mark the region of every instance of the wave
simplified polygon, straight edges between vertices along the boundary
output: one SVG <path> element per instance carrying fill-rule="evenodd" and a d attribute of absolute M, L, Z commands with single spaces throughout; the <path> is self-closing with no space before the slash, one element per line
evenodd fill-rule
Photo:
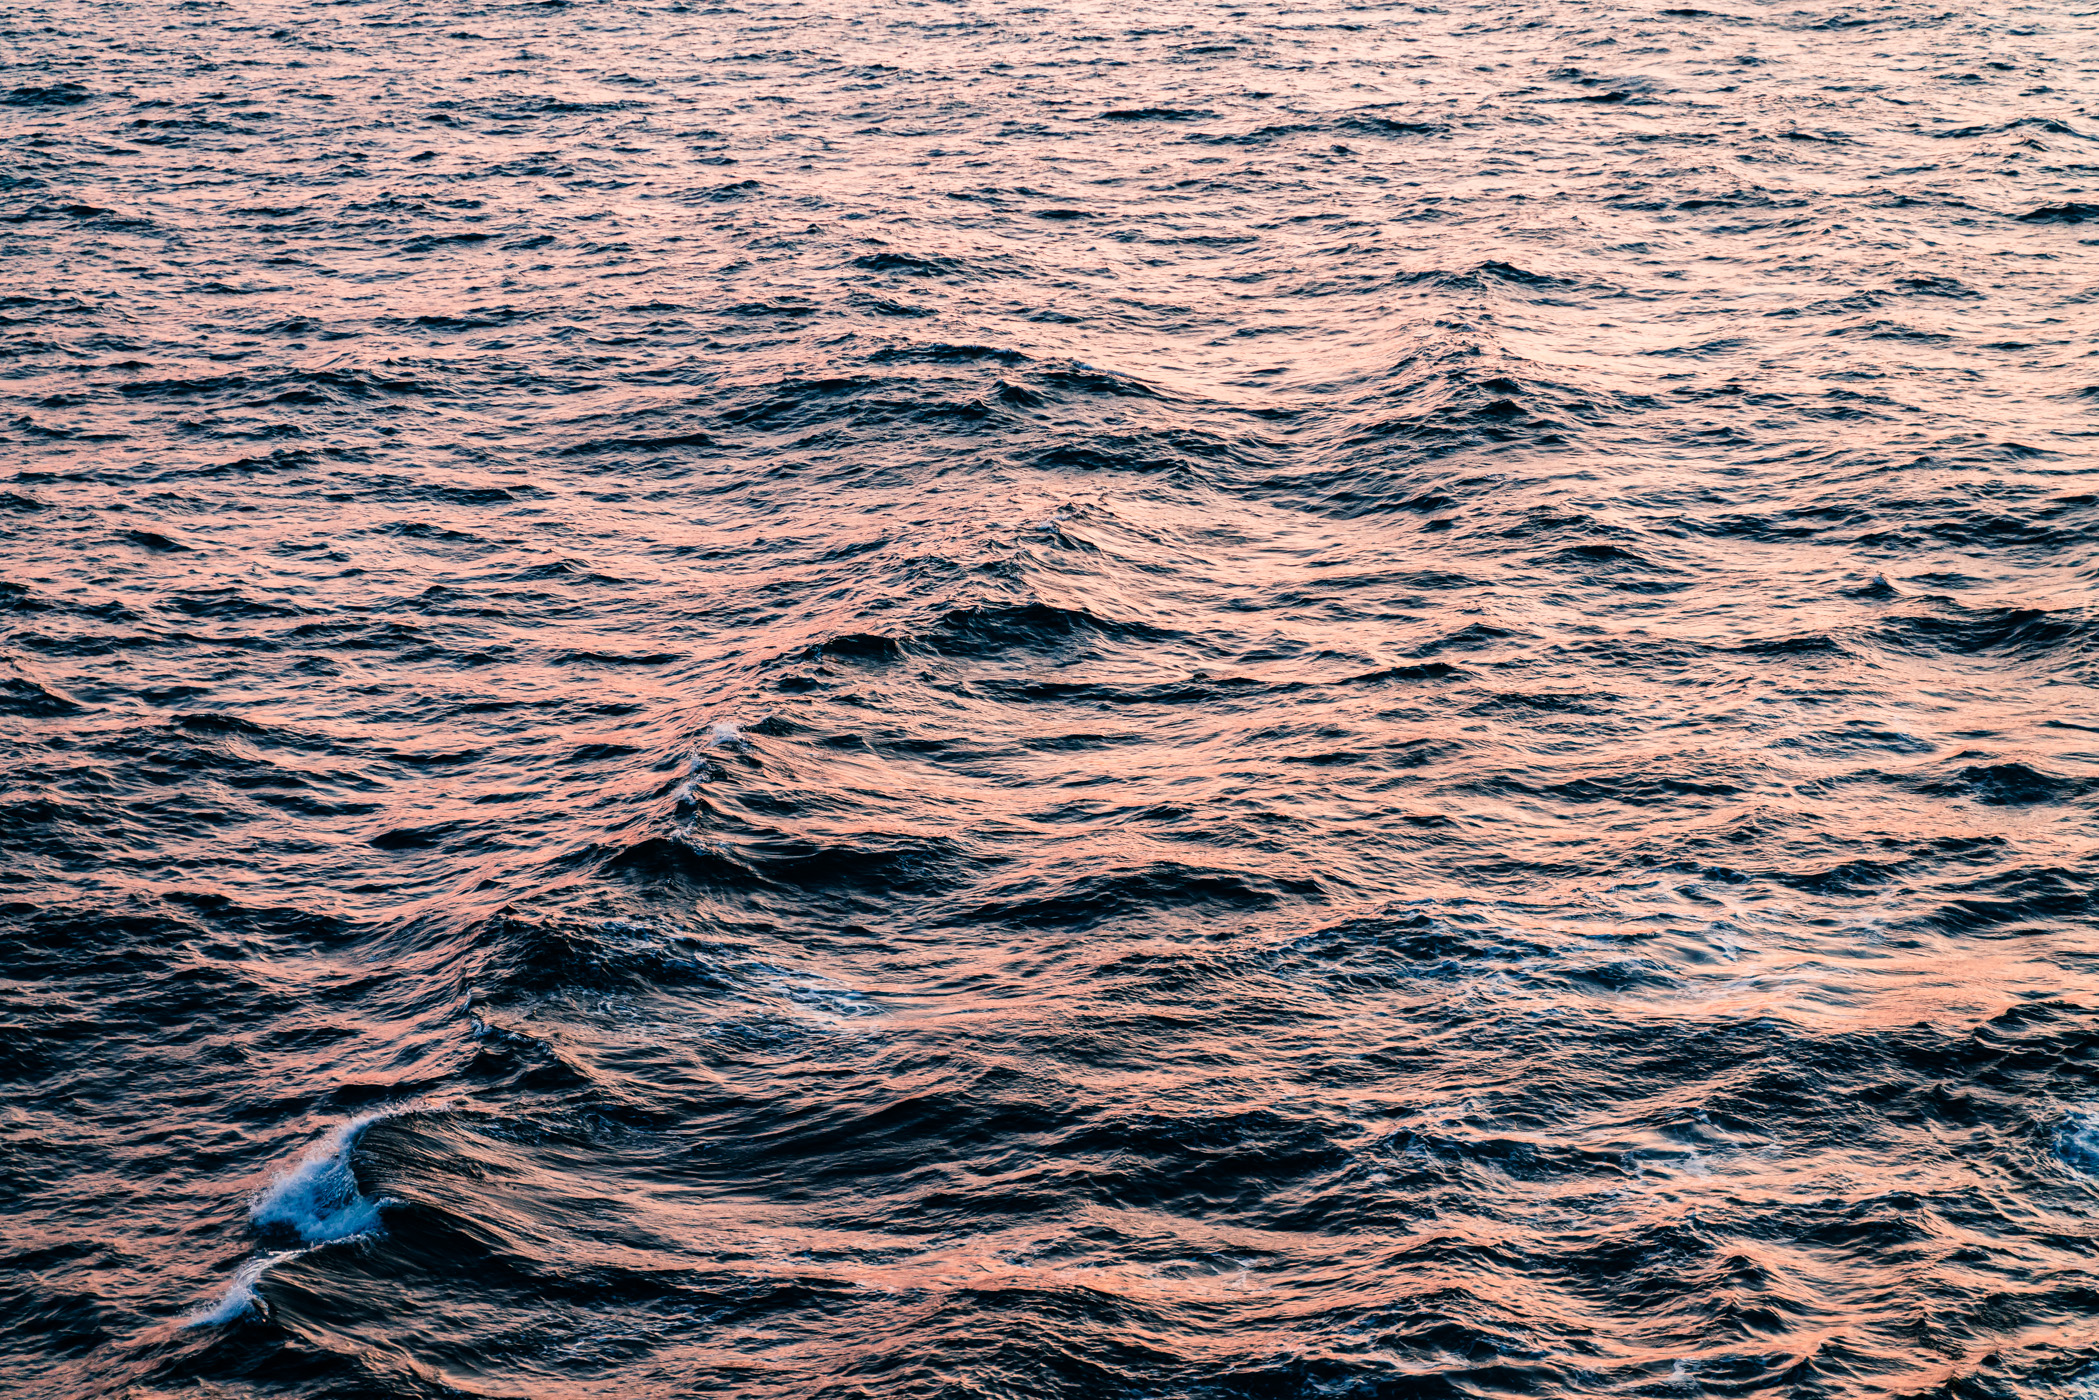
<path fill-rule="evenodd" d="M 186 1315 L 181 1321 L 184 1327 L 208 1327 L 225 1325 L 267 1310 L 258 1290 L 259 1281 L 275 1264 L 301 1256 L 303 1249 L 273 1253 L 248 1260 L 240 1267 L 226 1290 L 216 1302 L 202 1306 Z"/>
<path fill-rule="evenodd" d="M 2087 1177 L 2099 1178 L 2099 1106 L 2088 1105 L 2070 1110 L 2056 1127 L 2054 1134 L 2054 1148 L 2057 1156 L 2074 1170 Z"/>
<path fill-rule="evenodd" d="M 397 1108 L 364 1114 L 336 1127 L 293 1167 L 277 1176 L 258 1196 L 249 1209 L 249 1221 L 263 1237 L 297 1242 L 294 1247 L 276 1250 L 243 1263 L 220 1299 L 187 1315 L 183 1325 L 195 1327 L 223 1325 L 265 1308 L 257 1288 L 269 1268 L 327 1245 L 376 1236 L 384 1232 L 382 1211 L 394 1203 L 389 1199 L 367 1197 L 356 1178 L 353 1156 L 359 1141 L 371 1126 L 411 1110 Z"/>
<path fill-rule="evenodd" d="M 381 1229 L 381 1209 L 390 1202 L 367 1198 L 359 1188 L 351 1159 L 358 1140 L 372 1124 L 397 1115 L 401 1110 L 367 1113 L 337 1128 L 295 1167 L 272 1182 L 250 1209 L 250 1219 L 263 1231 L 290 1232 L 310 1247 L 371 1233 Z"/>
<path fill-rule="evenodd" d="M 790 655 L 789 660 L 821 664 L 836 659 L 868 664 L 893 662 L 915 654 L 959 658 L 992 659 L 1014 652 L 1052 654 L 1085 641 L 1155 643 L 1177 640 L 1184 635 L 1174 629 L 1138 621 L 1109 618 L 1083 607 L 1068 607 L 1038 601 L 986 601 L 951 607 L 938 616 L 880 632 L 837 632 Z M 783 687 L 797 690 L 811 687 L 796 684 Z"/>

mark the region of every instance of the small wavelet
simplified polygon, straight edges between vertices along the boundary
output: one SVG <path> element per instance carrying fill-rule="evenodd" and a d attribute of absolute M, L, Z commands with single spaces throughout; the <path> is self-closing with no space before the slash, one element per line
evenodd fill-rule
<path fill-rule="evenodd" d="M 740 751 L 747 747 L 742 730 L 739 726 L 728 721 L 716 721 L 708 726 L 701 736 L 698 746 L 703 750 L 719 750 Z"/>

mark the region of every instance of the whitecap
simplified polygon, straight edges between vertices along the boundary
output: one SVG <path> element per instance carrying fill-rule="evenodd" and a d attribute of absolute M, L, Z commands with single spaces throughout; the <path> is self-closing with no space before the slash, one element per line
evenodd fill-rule
<path fill-rule="evenodd" d="M 351 1153 L 365 1129 L 388 1114 L 375 1112 L 343 1124 L 293 1169 L 275 1179 L 254 1202 L 249 1217 L 260 1228 L 290 1229 L 311 1246 L 378 1232 L 381 1227 L 380 1209 L 391 1202 L 370 1199 L 360 1192 L 351 1164 Z"/>
<path fill-rule="evenodd" d="M 740 727 L 726 720 L 713 723 L 703 733 L 697 746 L 702 750 L 727 750 L 741 752 L 749 746 Z"/>
<path fill-rule="evenodd" d="M 196 1309 L 182 1320 L 185 1327 L 224 1325 L 252 1312 L 267 1313 L 256 1287 L 264 1274 L 277 1263 L 301 1256 L 322 1245 L 383 1233 L 382 1209 L 394 1203 L 390 1199 L 365 1197 L 356 1182 L 350 1156 L 367 1127 L 402 1110 L 370 1113 L 337 1126 L 293 1168 L 276 1176 L 253 1201 L 248 1216 L 257 1228 L 279 1234 L 290 1231 L 300 1239 L 303 1247 L 272 1252 L 249 1260 L 235 1274 L 225 1293 L 213 1304 Z"/>
<path fill-rule="evenodd" d="M 249 1260 L 236 1273 L 224 1295 L 214 1304 L 196 1309 L 182 1320 L 183 1327 L 209 1326 L 227 1324 L 250 1312 L 266 1313 L 266 1308 L 256 1290 L 256 1285 L 267 1270 L 281 1260 L 298 1256 L 306 1251 L 296 1250 L 275 1253 Z"/>
<path fill-rule="evenodd" d="M 740 727 L 726 720 L 720 720 L 709 725 L 698 738 L 688 762 L 688 775 L 673 793 L 673 800 L 682 806 L 690 802 L 699 785 L 722 776 L 714 755 L 726 753 L 747 753 L 750 746 Z"/>
<path fill-rule="evenodd" d="M 2088 1106 L 2071 1110 L 2057 1127 L 2055 1134 L 2055 1147 L 2058 1157 L 2079 1173 L 2089 1176 L 2099 1176 L 2099 1106 Z"/>

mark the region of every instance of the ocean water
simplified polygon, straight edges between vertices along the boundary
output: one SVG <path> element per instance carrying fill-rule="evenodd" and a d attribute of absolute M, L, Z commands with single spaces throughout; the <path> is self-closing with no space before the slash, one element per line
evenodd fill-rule
<path fill-rule="evenodd" d="M 2099 529 L 2099 14 L 2062 4 L 1502 4 L 545 3 L 25 0 L 5 8 L 0 104 L 0 834 L 0 1394 L 30 1397 L 1116 1397 L 2063 1397 L 2099 1395 L 2099 716 L 2092 586 Z"/>

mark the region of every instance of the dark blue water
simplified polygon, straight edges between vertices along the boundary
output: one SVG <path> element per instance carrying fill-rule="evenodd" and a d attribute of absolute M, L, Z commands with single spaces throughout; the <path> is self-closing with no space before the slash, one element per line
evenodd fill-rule
<path fill-rule="evenodd" d="M 0 727 L 0 1394 L 45 1397 L 1185 1397 L 2099 1397 L 2099 716 L 2092 586 L 2099 529 L 2099 19 L 2068 7 L 1474 5 L 516 4 L 30 1 L 6 9 L 0 260 Z"/>

